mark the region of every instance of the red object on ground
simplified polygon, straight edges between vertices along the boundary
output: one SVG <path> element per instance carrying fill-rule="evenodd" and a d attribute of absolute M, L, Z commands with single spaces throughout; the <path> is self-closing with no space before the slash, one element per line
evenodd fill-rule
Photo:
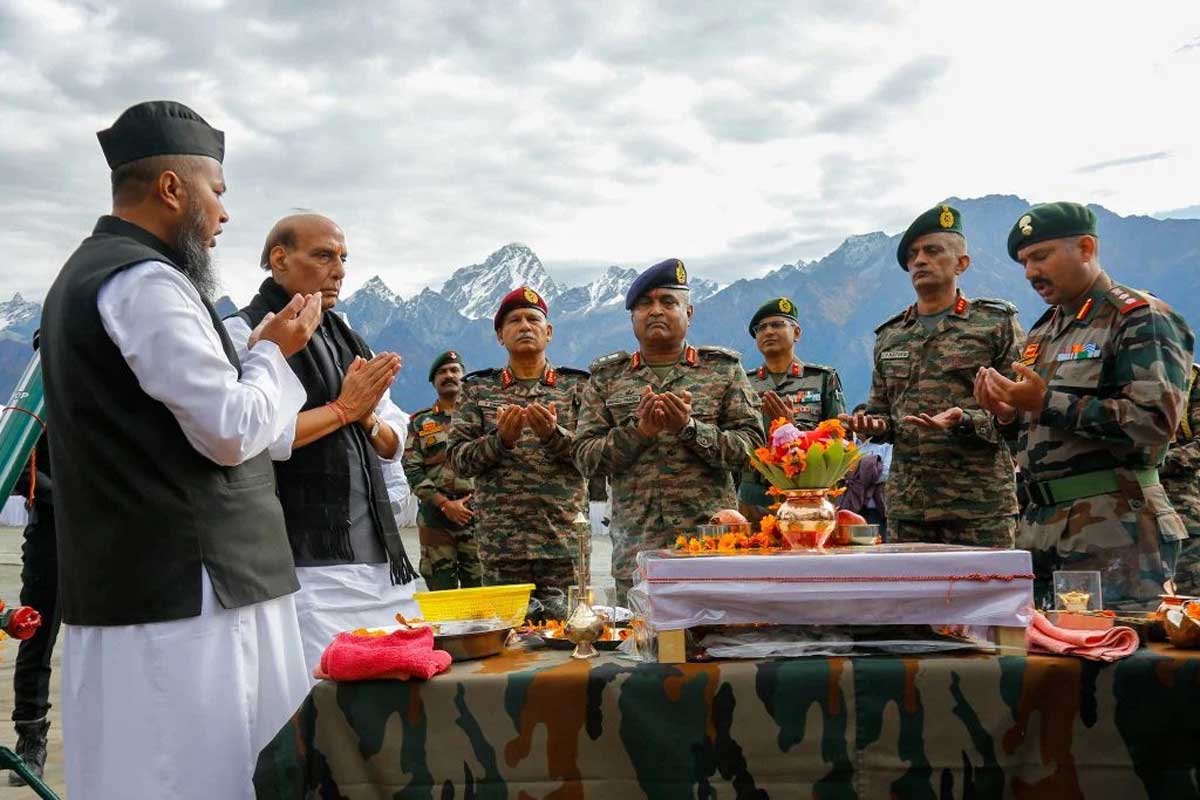
<path fill-rule="evenodd" d="M 1111 662 L 1129 656 L 1137 650 L 1139 643 L 1138 635 L 1133 629 L 1126 626 L 1115 626 L 1102 632 L 1075 630 L 1055 626 L 1041 614 L 1035 613 L 1031 624 L 1026 630 L 1026 642 L 1030 652 L 1060 655 L 1073 655 L 1093 660 Z"/>
<path fill-rule="evenodd" d="M 347 633 L 338 634 L 322 655 L 318 676 L 338 681 L 354 681 L 380 678 L 427 679 L 449 668 L 452 659 L 448 652 L 433 649 L 434 636 L 431 627 L 402 628 L 385 636 L 364 636 Z"/>

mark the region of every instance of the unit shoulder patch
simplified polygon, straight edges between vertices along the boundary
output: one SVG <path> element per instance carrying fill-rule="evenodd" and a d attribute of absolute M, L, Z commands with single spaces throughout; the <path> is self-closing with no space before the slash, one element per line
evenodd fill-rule
<path fill-rule="evenodd" d="M 595 372 L 598 370 L 627 362 L 630 358 L 630 354 L 626 351 L 617 351 L 612 353 L 599 357 L 592 361 L 589 367 L 590 372 Z"/>

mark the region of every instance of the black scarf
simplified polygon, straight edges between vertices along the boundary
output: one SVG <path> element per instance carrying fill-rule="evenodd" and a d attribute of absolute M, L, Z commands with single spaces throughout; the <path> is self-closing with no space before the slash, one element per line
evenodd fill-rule
<path fill-rule="evenodd" d="M 396 525 L 378 457 L 361 425 L 353 423 L 338 431 L 294 450 L 289 460 L 274 462 L 278 490 L 293 550 L 323 559 L 353 559 L 349 522 L 350 470 L 362 468 L 352 457 L 346 436 L 352 436 L 358 450 L 364 454 L 370 480 L 372 514 L 389 560 L 393 582 L 406 583 L 416 578 L 416 573 L 408 559 Z M 320 407 L 336 399 L 341 389 L 341 380 L 356 355 L 368 360 L 373 356 L 367 345 L 336 313 L 325 313 L 321 323 L 334 343 L 337 357 L 336 376 L 323 376 L 322 364 L 328 361 L 324 353 L 316 353 L 318 332 L 306 347 L 288 359 L 289 365 L 306 390 L 307 398 L 302 411 Z M 239 312 L 253 330 L 268 312 L 279 313 L 292 297 L 269 276 L 249 304 Z"/>

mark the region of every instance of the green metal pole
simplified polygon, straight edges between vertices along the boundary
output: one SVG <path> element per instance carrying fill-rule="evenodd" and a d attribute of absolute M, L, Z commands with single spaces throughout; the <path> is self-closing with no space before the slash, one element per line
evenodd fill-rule
<path fill-rule="evenodd" d="M 43 431 L 44 411 L 44 397 L 39 353 L 35 352 L 23 373 L 10 399 L 0 414 L 0 503 L 9 497 Z"/>

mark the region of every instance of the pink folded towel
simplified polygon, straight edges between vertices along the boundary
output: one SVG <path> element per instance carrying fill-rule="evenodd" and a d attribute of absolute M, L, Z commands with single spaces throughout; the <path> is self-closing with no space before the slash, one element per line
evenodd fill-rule
<path fill-rule="evenodd" d="M 351 633 L 339 633 L 324 652 L 316 676 L 337 681 L 351 681 L 389 678 L 406 680 L 410 678 L 428 679 L 449 668 L 452 659 L 447 651 L 433 649 L 434 639 L 431 628 L 422 627 L 413 629 L 402 628 L 385 636 L 364 636 Z"/>
<path fill-rule="evenodd" d="M 1111 662 L 1128 656 L 1135 652 L 1139 645 L 1138 635 L 1133 629 L 1126 626 L 1116 626 L 1103 631 L 1074 630 L 1055 626 L 1042 614 L 1035 613 L 1031 624 L 1026 630 L 1026 641 L 1029 652 L 1059 655 L 1072 655 L 1093 660 Z"/>

